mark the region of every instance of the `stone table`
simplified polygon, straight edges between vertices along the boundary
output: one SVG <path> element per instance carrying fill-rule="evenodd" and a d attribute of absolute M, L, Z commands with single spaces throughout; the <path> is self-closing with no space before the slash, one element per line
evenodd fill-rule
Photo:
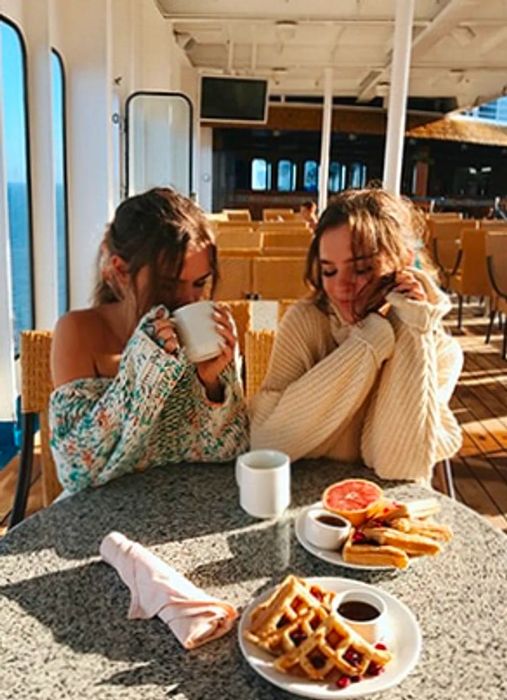
<path fill-rule="evenodd" d="M 321 562 L 301 547 L 294 536 L 293 520 L 304 506 L 318 500 L 325 485 L 350 476 L 373 478 L 367 469 L 322 461 L 293 465 L 292 506 L 280 521 L 257 521 L 240 510 L 232 465 L 173 465 L 122 478 L 96 490 L 87 491 L 59 502 L 23 522 L 0 541 L 0 697 L 32 700 L 76 698 L 104 699 L 205 699 L 264 700 L 290 697 L 258 676 L 241 656 L 235 629 L 225 637 L 190 652 L 184 650 L 161 620 L 127 620 L 129 593 L 115 571 L 98 558 L 99 542 L 113 529 L 143 544 L 211 594 L 243 607 L 255 596 L 279 582 L 290 572 L 303 576 L 342 576 L 373 583 L 408 604 L 420 623 L 423 637 L 422 655 L 414 671 L 395 688 L 368 697 L 395 700 L 505 700 L 507 692 L 507 538 L 468 508 L 437 494 L 443 508 L 439 520 L 451 526 L 456 535 L 440 557 L 421 559 L 404 572 L 361 572 Z M 411 484 L 382 483 L 387 494 L 399 499 L 428 497 L 428 490 Z"/>

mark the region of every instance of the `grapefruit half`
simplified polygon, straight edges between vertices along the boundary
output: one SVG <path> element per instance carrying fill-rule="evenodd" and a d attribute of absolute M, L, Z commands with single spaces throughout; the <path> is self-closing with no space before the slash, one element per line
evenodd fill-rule
<path fill-rule="evenodd" d="M 322 496 L 324 508 L 349 520 L 353 525 L 358 526 L 362 524 L 366 518 L 368 508 L 373 503 L 382 498 L 383 492 L 381 488 L 371 481 L 360 479 L 347 479 L 333 484 L 327 487 Z"/>

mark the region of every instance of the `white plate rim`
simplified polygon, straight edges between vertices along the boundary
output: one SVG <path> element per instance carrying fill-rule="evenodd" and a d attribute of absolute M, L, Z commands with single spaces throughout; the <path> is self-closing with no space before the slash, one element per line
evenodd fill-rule
<path fill-rule="evenodd" d="M 316 508 L 322 508 L 322 501 L 318 501 L 304 508 L 296 517 L 294 526 L 296 537 L 301 546 L 311 554 L 317 558 L 329 563 L 342 567 L 350 569 L 366 571 L 402 571 L 393 566 L 365 565 L 344 562 L 341 551 L 327 550 L 312 545 L 306 538 L 304 531 L 304 521 L 309 510 Z"/>
<path fill-rule="evenodd" d="M 264 600 L 275 590 L 276 585 L 253 599 L 243 611 L 238 626 L 238 638 L 241 651 L 250 667 L 264 679 L 289 693 L 318 700 L 336 700 L 361 697 L 386 690 L 396 686 L 409 675 L 418 662 L 422 647 L 422 635 L 418 621 L 408 606 L 395 596 L 375 586 L 351 579 L 336 577 L 307 577 L 306 581 L 337 592 L 348 589 L 359 589 L 373 591 L 382 598 L 386 604 L 388 615 L 392 617 L 397 613 L 405 627 L 404 633 L 398 633 L 394 638 L 402 637 L 398 644 L 401 649 L 401 654 L 395 651 L 396 642 L 389 647 L 395 652 L 395 657 L 382 675 L 350 685 L 346 688 L 330 688 L 327 683 L 291 677 L 281 673 L 266 663 L 272 661 L 273 657 L 244 637 L 244 632 L 253 609 Z M 408 656 L 402 667 L 397 669 L 393 664 L 400 660 L 401 655 L 407 656 L 408 651 Z M 412 644 L 406 644 L 409 639 Z"/>

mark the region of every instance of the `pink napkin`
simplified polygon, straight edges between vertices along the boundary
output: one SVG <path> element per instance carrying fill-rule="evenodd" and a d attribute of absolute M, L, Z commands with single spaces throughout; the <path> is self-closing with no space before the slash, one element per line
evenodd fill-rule
<path fill-rule="evenodd" d="M 104 561 L 114 567 L 131 592 L 131 601 L 128 617 L 146 619 L 158 615 L 170 628 L 182 645 L 189 650 L 221 636 L 228 632 L 238 614 L 233 606 L 213 598 L 195 586 L 185 577 L 139 544 L 130 540 L 118 532 L 111 532 L 103 540 L 100 546 L 100 553 Z"/>

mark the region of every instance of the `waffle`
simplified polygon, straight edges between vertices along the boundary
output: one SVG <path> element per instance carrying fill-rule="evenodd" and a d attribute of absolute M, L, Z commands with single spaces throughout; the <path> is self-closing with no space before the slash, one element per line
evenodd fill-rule
<path fill-rule="evenodd" d="M 445 525 L 440 524 L 425 520 L 406 518 L 396 518 L 390 521 L 390 526 L 397 530 L 407 533 L 420 535 L 431 538 L 438 541 L 447 542 L 451 540 L 453 535 L 451 529 Z"/>
<path fill-rule="evenodd" d="M 374 523 L 373 525 L 366 524 L 361 530 L 367 539 L 376 542 L 382 546 L 389 546 L 403 550 L 406 553 L 413 556 L 428 555 L 435 555 L 441 552 L 441 545 L 434 539 L 417 534 L 402 531 Z"/>
<path fill-rule="evenodd" d="M 365 539 L 363 542 L 354 542 L 355 531 L 353 530 L 344 545 L 342 551 L 342 557 L 344 561 L 348 563 L 366 566 L 386 566 L 404 569 L 408 567 L 409 563 L 409 559 L 405 551 L 397 547 L 370 542 Z"/>
<path fill-rule="evenodd" d="M 299 646 L 312 635 L 327 617 L 329 613 L 322 606 L 308 611 L 294 620 L 293 622 L 285 624 L 278 630 L 263 637 L 247 632 L 245 637 L 267 651 L 272 655 L 277 656 L 293 650 Z"/>
<path fill-rule="evenodd" d="M 246 635 L 249 640 L 276 654 L 293 648 L 296 644 L 296 640 L 304 639 L 328 614 L 334 594 L 326 591 L 315 585 L 310 585 L 290 574 L 282 583 L 268 600 L 262 603 L 252 612 L 250 627 Z"/>
<path fill-rule="evenodd" d="M 376 648 L 367 642 L 349 626 L 338 618 L 336 614 L 331 613 L 315 631 L 312 635 L 297 647 L 277 658 L 274 663 L 276 669 L 285 673 L 301 673 L 313 680 L 323 680 L 336 672 L 354 677 L 364 675 L 368 670 L 371 664 L 381 667 L 386 665 L 392 657 L 390 652 Z"/>

